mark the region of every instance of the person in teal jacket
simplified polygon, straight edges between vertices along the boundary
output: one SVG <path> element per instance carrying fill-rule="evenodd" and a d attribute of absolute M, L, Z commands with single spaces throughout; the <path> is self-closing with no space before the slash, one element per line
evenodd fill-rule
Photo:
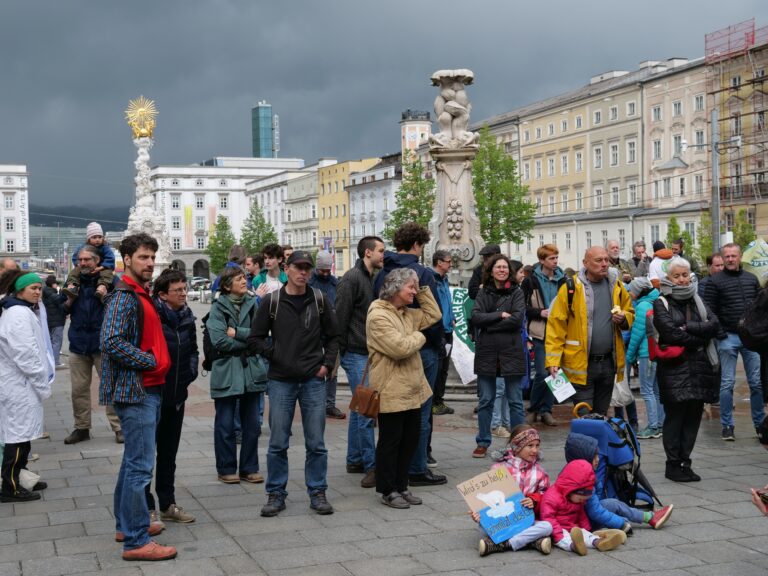
<path fill-rule="evenodd" d="M 646 324 L 645 320 L 648 311 L 653 309 L 653 303 L 660 295 L 658 290 L 654 288 L 650 280 L 645 277 L 637 277 L 629 283 L 629 292 L 635 304 L 636 318 L 631 330 L 630 339 L 627 351 L 627 364 L 637 361 L 639 365 L 640 391 L 645 403 L 648 423 L 645 428 L 638 432 L 637 437 L 641 439 L 659 438 L 662 434 L 662 427 L 664 419 L 664 410 L 660 401 L 659 387 L 656 377 L 656 363 L 650 360 L 647 341 Z"/>
<path fill-rule="evenodd" d="M 222 273 L 220 284 L 221 295 L 212 305 L 206 324 L 212 343 L 219 357 L 213 361 L 210 379 L 211 396 L 215 404 L 214 443 L 218 480 L 224 483 L 238 483 L 242 481 L 261 484 L 265 478 L 259 473 L 258 450 L 258 440 L 260 435 L 259 416 L 259 404 L 267 382 L 266 370 L 261 356 L 248 354 L 247 341 L 256 307 L 256 298 L 249 294 L 245 272 L 240 267 L 226 267 Z M 237 448 L 234 421 L 238 399 L 242 436 L 239 467 L 237 457 Z"/>

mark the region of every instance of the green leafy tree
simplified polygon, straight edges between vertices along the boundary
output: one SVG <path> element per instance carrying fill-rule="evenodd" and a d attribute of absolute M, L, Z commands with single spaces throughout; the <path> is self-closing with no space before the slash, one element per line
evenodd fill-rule
<path fill-rule="evenodd" d="M 679 224 L 676 218 L 674 216 L 669 219 L 667 231 L 666 241 L 665 241 L 667 248 L 671 248 L 671 244 L 675 241 L 682 236 Z"/>
<path fill-rule="evenodd" d="M 435 180 L 425 178 L 422 161 L 411 151 L 403 158 L 403 174 L 401 186 L 395 193 L 395 208 L 392 212 L 383 233 L 384 237 L 391 242 L 395 231 L 402 225 L 408 222 L 415 222 L 427 228 L 432 217 L 435 200 Z"/>
<path fill-rule="evenodd" d="M 754 228 L 750 223 L 747 216 L 747 211 L 744 209 L 740 209 L 738 213 L 733 226 L 733 236 L 734 242 L 740 245 L 743 251 L 747 247 L 749 243 L 757 238 Z"/>
<path fill-rule="evenodd" d="M 706 262 L 706 258 L 712 254 L 713 249 L 712 224 L 711 216 L 709 212 L 702 212 L 699 225 L 697 229 L 698 245 L 696 252 L 696 256 L 700 262 Z"/>
<path fill-rule="evenodd" d="M 478 152 L 473 162 L 472 181 L 477 213 L 480 221 L 480 234 L 485 242 L 498 244 L 505 241 L 510 241 L 519 244 L 531 236 L 530 232 L 535 224 L 534 216 L 536 209 L 534 204 L 530 202 L 527 196 L 527 187 L 520 184 L 515 160 L 506 154 L 485 125 L 480 133 Z"/>
<path fill-rule="evenodd" d="M 209 239 L 205 252 L 209 258 L 211 271 L 215 274 L 219 274 L 227 262 L 230 248 L 236 243 L 236 239 L 229 224 L 228 220 L 224 215 L 219 215 L 215 226 L 213 235 Z"/>
<path fill-rule="evenodd" d="M 257 203 L 253 202 L 250 208 L 248 216 L 244 222 L 241 236 L 240 243 L 245 249 L 247 255 L 254 255 L 260 252 L 263 246 L 269 243 L 277 243 L 278 239 L 273 226 L 265 219 L 263 211 Z"/>

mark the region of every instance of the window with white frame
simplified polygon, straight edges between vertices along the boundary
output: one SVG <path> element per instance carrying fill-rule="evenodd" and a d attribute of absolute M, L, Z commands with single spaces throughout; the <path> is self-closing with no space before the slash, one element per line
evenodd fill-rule
<path fill-rule="evenodd" d="M 577 151 L 576 153 L 575 151 L 575 169 L 577 173 L 582 172 L 583 170 L 583 154 L 581 151 Z"/>
<path fill-rule="evenodd" d="M 286 212 L 286 222 L 292 222 L 292 211 L 291 209 L 287 209 Z"/>
<path fill-rule="evenodd" d="M 628 184 L 628 191 L 629 205 L 634 206 L 637 204 L 637 184 L 633 182 Z"/>
<path fill-rule="evenodd" d="M 347 215 L 346 212 L 346 204 L 342 204 L 341 206 L 342 210 L 342 215 L 343 217 Z"/>
<path fill-rule="evenodd" d="M 317 245 L 317 231 L 312 231 L 312 245 L 315 246 Z"/>
<path fill-rule="evenodd" d="M 552 233 L 551 236 L 551 240 L 552 244 L 557 245 L 557 233 Z"/>
<path fill-rule="evenodd" d="M 632 164 L 636 163 L 637 144 L 635 140 L 628 140 L 627 143 L 627 164 Z"/>
<path fill-rule="evenodd" d="M 592 235 L 591 231 L 586 231 L 585 234 L 585 241 L 587 249 L 592 247 Z"/>
<path fill-rule="evenodd" d="M 614 143 L 610 145 L 610 166 L 618 166 L 619 160 L 619 143 Z"/>
<path fill-rule="evenodd" d="M 582 117 L 581 115 L 577 115 L 575 118 L 575 127 L 578 129 L 582 128 Z"/>
<path fill-rule="evenodd" d="M 705 101 L 704 98 L 704 94 L 698 94 L 694 96 L 694 110 L 697 111 L 703 111 L 705 107 L 704 105 Z"/>
<path fill-rule="evenodd" d="M 196 216 L 195 222 L 196 226 L 196 230 L 205 230 L 205 217 L 203 216 Z"/>
<path fill-rule="evenodd" d="M 704 130 L 696 130 L 694 134 L 694 140 L 697 147 L 695 152 L 704 152 L 705 136 Z"/>
<path fill-rule="evenodd" d="M 174 230 L 180 230 L 181 228 L 181 217 L 179 216 L 172 216 L 171 221 L 171 229 Z"/>
<path fill-rule="evenodd" d="M 667 177 L 663 179 L 663 194 L 665 198 L 670 198 L 671 196 L 671 177 Z"/>
<path fill-rule="evenodd" d="M 195 208 L 198 209 L 203 209 L 205 204 L 205 196 L 202 194 L 195 194 Z"/>
<path fill-rule="evenodd" d="M 602 115 L 601 110 L 595 110 L 593 113 L 593 125 L 598 125 L 601 123 Z"/>
<path fill-rule="evenodd" d="M 177 237 L 173 237 L 175 238 L 172 238 L 172 249 L 175 250 L 180 250 L 181 248 L 181 239 Z"/>
<path fill-rule="evenodd" d="M 170 198 L 171 200 L 171 208 L 174 209 L 179 209 L 180 207 L 180 194 L 171 194 Z"/>
<path fill-rule="evenodd" d="M 620 198 L 619 185 L 611 185 L 611 207 L 618 207 Z"/>
<path fill-rule="evenodd" d="M 338 204 L 334 206 L 335 210 L 335 217 L 338 217 L 339 215 L 339 206 Z"/>
<path fill-rule="evenodd" d="M 654 106 L 652 109 L 652 121 L 656 122 L 662 120 L 662 111 L 661 106 Z"/>
<path fill-rule="evenodd" d="M 523 176 L 525 181 L 529 181 L 530 179 L 530 164 L 531 163 L 527 162 L 523 164 Z"/>
<path fill-rule="evenodd" d="M 530 132 L 529 130 L 525 130 L 524 133 L 524 137 L 523 135 L 524 142 L 529 142 L 530 140 Z"/>
<path fill-rule="evenodd" d="M 312 219 L 316 219 L 317 217 L 317 207 L 315 204 L 311 204 L 311 208 L 310 206 L 311 212 L 311 217 Z"/>
<path fill-rule="evenodd" d="M 694 177 L 694 189 L 696 195 L 702 195 L 704 191 L 704 176 L 701 174 L 695 174 Z"/>
<path fill-rule="evenodd" d="M 552 158 L 548 158 L 548 176 L 552 177 L 555 176 L 555 160 L 552 156 Z"/>
<path fill-rule="evenodd" d="M 672 102 L 672 111 L 673 117 L 677 117 L 682 115 L 682 101 L 678 100 Z"/>
<path fill-rule="evenodd" d="M 535 163 L 535 175 L 536 179 L 541 179 L 542 175 L 542 165 L 541 160 L 536 160 Z"/>
<path fill-rule="evenodd" d="M 4 221 L 5 223 L 4 227 L 6 232 L 11 232 L 15 230 L 15 219 L 12 217 L 6 217 Z"/>
<path fill-rule="evenodd" d="M 549 214 L 554 214 L 555 212 L 555 196 L 554 194 L 550 194 L 548 198 L 549 204 Z"/>
<path fill-rule="evenodd" d="M 593 205 L 595 210 L 599 210 L 603 208 L 603 192 L 602 188 L 594 188 L 594 200 Z"/>
<path fill-rule="evenodd" d="M 554 123 L 549 123 L 548 126 L 548 134 L 549 136 L 553 136 L 555 132 Z"/>
<path fill-rule="evenodd" d="M 543 234 L 539 234 L 538 236 L 539 246 L 545 245 L 544 244 L 544 236 Z"/>
<path fill-rule="evenodd" d="M 608 231 L 604 228 L 602 231 L 601 229 L 602 246 L 605 247 L 607 246 L 608 236 Z"/>
<path fill-rule="evenodd" d="M 660 227 L 658 224 L 654 224 L 650 226 L 651 243 L 653 243 L 659 240 L 660 238 Z"/>
<path fill-rule="evenodd" d="M 532 252 L 532 242 L 531 238 L 528 238 L 527 241 L 526 245 L 527 249 L 527 252 L 530 253 Z"/>
<path fill-rule="evenodd" d="M 734 224 L 734 216 L 733 212 L 725 212 L 724 217 L 725 215 L 725 223 L 726 231 L 728 232 L 732 231 Z"/>
<path fill-rule="evenodd" d="M 693 244 L 697 243 L 696 242 L 696 227 L 695 222 L 685 222 L 684 227 L 685 225 L 685 230 L 689 235 Z"/>
<path fill-rule="evenodd" d="M 620 248 L 623 252 L 626 248 L 626 233 L 625 229 L 619 229 L 618 232 Z"/>
<path fill-rule="evenodd" d="M 566 231 L 565 236 L 565 244 L 566 250 L 570 252 L 571 250 L 571 233 Z"/>
<path fill-rule="evenodd" d="M 562 119 L 561 122 L 561 132 L 567 132 L 568 126 L 568 120 L 566 119 Z"/>
<path fill-rule="evenodd" d="M 662 147 L 661 140 L 654 140 L 652 144 L 652 151 L 653 157 L 652 155 L 653 160 L 660 160 L 662 156 Z"/>
<path fill-rule="evenodd" d="M 6 252 L 10 253 L 15 252 L 15 241 L 11 239 L 7 239 L 5 243 L 6 248 Z"/>
<path fill-rule="evenodd" d="M 228 208 L 228 203 L 229 205 L 228 198 L 229 198 L 227 194 L 223 194 L 219 195 L 219 208 L 223 210 Z"/>
<path fill-rule="evenodd" d="M 563 192 L 561 195 L 561 211 L 563 212 L 567 212 L 568 208 L 569 196 L 567 192 Z"/>
<path fill-rule="evenodd" d="M 593 166 L 596 170 L 602 168 L 602 147 L 593 147 Z"/>
<path fill-rule="evenodd" d="M 653 183 L 653 199 L 657 201 L 660 197 L 660 181 L 656 179 Z"/>
<path fill-rule="evenodd" d="M 569 168 L 568 163 L 568 154 L 562 154 L 561 157 L 561 174 L 563 175 L 567 175 L 568 173 Z"/>
<path fill-rule="evenodd" d="M 731 87 L 735 88 L 739 88 L 741 84 L 741 79 L 740 75 L 737 75 L 731 78 Z"/>
<path fill-rule="evenodd" d="M 618 106 L 613 105 L 609 109 L 609 119 L 612 121 L 616 121 L 618 118 Z"/>
<path fill-rule="evenodd" d="M 541 139 L 542 135 L 542 132 L 541 127 L 536 127 L 535 131 L 536 135 L 536 139 Z"/>
<path fill-rule="evenodd" d="M 679 192 L 680 196 L 685 196 L 686 192 L 686 178 L 684 177 L 680 177 L 679 180 Z"/>
<path fill-rule="evenodd" d="M 10 193 L 12 194 L 4 194 L 4 207 L 6 210 L 10 210 L 14 209 L 14 194 Z"/>
<path fill-rule="evenodd" d="M 678 134 L 674 135 L 673 136 L 673 151 L 674 149 L 673 155 L 677 155 L 681 154 L 682 150 L 682 135 Z"/>
<path fill-rule="evenodd" d="M 205 245 L 205 237 L 199 235 L 196 239 L 196 248 L 199 250 L 204 250 L 206 246 Z"/>
<path fill-rule="evenodd" d="M 630 116 L 635 116 L 636 112 L 636 102 L 634 101 L 628 101 L 626 105 L 626 112 L 627 116 L 632 117 Z"/>
<path fill-rule="evenodd" d="M 576 210 L 579 211 L 583 210 L 583 192 L 581 191 L 577 191 L 576 194 Z"/>
<path fill-rule="evenodd" d="M 541 215 L 542 204 L 542 200 L 540 196 L 538 196 L 537 195 L 535 204 L 536 206 L 536 214 Z"/>

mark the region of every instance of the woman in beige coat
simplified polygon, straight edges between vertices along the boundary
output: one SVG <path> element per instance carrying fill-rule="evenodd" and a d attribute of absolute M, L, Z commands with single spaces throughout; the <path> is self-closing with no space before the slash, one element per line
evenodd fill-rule
<path fill-rule="evenodd" d="M 417 274 L 408 267 L 392 270 L 386 277 L 378 299 L 371 304 L 367 317 L 366 331 L 370 365 L 369 372 L 370 386 L 380 392 L 379 436 L 376 452 L 376 486 L 384 504 L 394 508 L 407 508 L 421 503 L 421 499 L 408 492 L 408 468 L 418 444 L 420 429 L 420 407 L 432 394 L 424 373 L 419 351 L 426 341 L 421 331 L 441 320 L 440 310 L 428 287 L 419 288 Z M 415 299 L 421 308 L 407 308 Z"/>

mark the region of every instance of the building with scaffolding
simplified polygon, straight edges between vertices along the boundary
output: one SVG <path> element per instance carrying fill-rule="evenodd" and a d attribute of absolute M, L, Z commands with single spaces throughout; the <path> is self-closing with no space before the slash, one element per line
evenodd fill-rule
<path fill-rule="evenodd" d="M 736 217 L 741 210 L 745 210 L 749 221 L 759 237 L 768 237 L 768 186 L 766 182 L 768 155 L 768 132 L 766 128 L 766 114 L 768 99 L 765 73 L 768 66 L 768 26 L 756 29 L 754 18 L 705 35 L 705 58 L 707 69 L 707 89 L 709 105 L 717 114 L 718 143 L 716 147 L 719 169 L 718 189 L 721 203 L 720 214 L 721 229 L 727 232 L 732 230 Z"/>

